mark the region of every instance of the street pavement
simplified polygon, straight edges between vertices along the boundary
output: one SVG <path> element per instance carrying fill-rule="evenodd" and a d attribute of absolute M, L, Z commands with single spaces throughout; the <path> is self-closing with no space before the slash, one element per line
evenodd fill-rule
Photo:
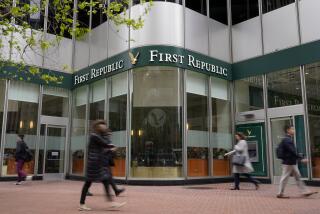
<path fill-rule="evenodd" d="M 292 198 L 288 199 L 278 199 L 275 197 L 277 190 L 277 185 L 263 184 L 259 190 L 255 190 L 254 186 L 248 183 L 241 183 L 241 191 L 233 191 L 229 190 L 231 183 L 225 183 L 223 184 L 192 185 L 184 186 L 123 186 L 127 191 L 120 196 L 114 199 L 118 202 L 128 202 L 125 206 L 115 211 L 109 210 L 110 204 L 105 198 L 102 184 L 93 184 L 90 190 L 95 196 L 87 197 L 86 205 L 94 209 L 88 214 L 103 213 L 114 213 L 119 214 L 123 213 L 146 214 L 235 214 L 320 214 L 320 195 L 314 195 L 308 198 L 301 197 L 295 185 L 289 185 L 286 192 Z M 27 181 L 22 185 L 18 186 L 11 182 L 0 182 L 0 214 L 62 214 L 87 213 L 84 211 L 78 211 L 79 201 L 81 188 L 83 183 L 78 181 Z M 315 191 L 320 189 L 316 187 L 310 188 Z"/>

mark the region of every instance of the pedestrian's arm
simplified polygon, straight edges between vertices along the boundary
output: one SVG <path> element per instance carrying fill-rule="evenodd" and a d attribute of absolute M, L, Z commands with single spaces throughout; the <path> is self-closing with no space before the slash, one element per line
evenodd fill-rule
<path fill-rule="evenodd" d="M 90 139 L 100 144 L 102 144 L 103 147 L 108 148 L 113 148 L 116 146 L 112 144 L 111 143 L 111 142 L 109 138 L 105 138 L 101 136 L 96 134 L 92 134 L 91 137 L 93 139 Z"/>
<path fill-rule="evenodd" d="M 236 151 L 237 150 L 233 150 L 229 152 L 224 154 L 224 156 L 228 156 L 233 155 Z"/>
<path fill-rule="evenodd" d="M 294 142 L 289 142 L 289 141 L 288 139 L 284 139 L 284 144 L 286 152 L 287 151 L 293 155 L 298 159 L 302 159 L 303 157 L 300 156 L 295 149 L 295 147 L 290 145 L 290 144 Z"/>

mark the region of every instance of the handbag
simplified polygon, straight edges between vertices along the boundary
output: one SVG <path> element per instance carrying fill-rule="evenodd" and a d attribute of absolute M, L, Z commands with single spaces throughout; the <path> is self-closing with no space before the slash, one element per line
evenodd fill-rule
<path fill-rule="evenodd" d="M 247 157 L 241 154 L 235 154 L 234 156 L 233 154 L 232 160 L 232 164 L 238 166 L 244 166 L 245 164 L 246 158 Z"/>
<path fill-rule="evenodd" d="M 33 153 L 27 148 L 25 152 L 25 159 L 24 157 L 25 162 L 30 162 L 33 158 Z"/>

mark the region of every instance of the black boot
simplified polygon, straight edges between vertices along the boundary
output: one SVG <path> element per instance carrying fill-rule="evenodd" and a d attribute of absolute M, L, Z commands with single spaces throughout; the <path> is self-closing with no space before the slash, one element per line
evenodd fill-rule
<path fill-rule="evenodd" d="M 118 196 L 123 192 L 125 191 L 124 187 L 123 189 L 118 189 L 115 191 L 115 195 Z"/>
<path fill-rule="evenodd" d="M 234 187 L 230 188 L 230 190 L 240 190 L 240 188 L 238 187 Z"/>

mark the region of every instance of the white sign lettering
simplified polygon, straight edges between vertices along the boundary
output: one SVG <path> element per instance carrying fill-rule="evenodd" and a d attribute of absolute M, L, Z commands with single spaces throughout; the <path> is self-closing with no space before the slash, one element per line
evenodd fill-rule
<path fill-rule="evenodd" d="M 227 68 L 209 63 L 195 58 L 193 55 L 189 54 L 187 55 L 188 61 L 186 65 L 190 67 L 199 69 L 205 71 L 218 74 L 221 75 L 226 76 L 228 75 Z M 185 56 L 183 55 L 166 53 L 162 53 L 157 50 L 151 50 L 149 51 L 150 55 L 149 62 L 158 62 L 175 63 L 184 64 L 184 62 Z"/>

